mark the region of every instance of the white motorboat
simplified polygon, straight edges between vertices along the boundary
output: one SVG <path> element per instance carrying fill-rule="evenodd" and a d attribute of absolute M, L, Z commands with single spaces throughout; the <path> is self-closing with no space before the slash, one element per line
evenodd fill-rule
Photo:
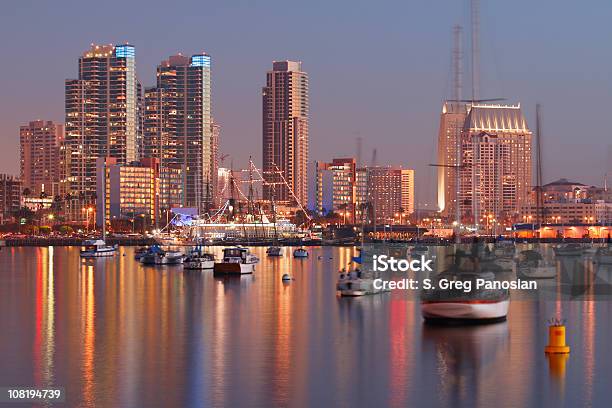
<path fill-rule="evenodd" d="M 215 262 L 215 258 L 213 254 L 204 252 L 202 247 L 198 246 L 189 253 L 184 259 L 183 263 L 184 269 L 203 270 L 213 270 Z"/>
<path fill-rule="evenodd" d="M 352 271 L 340 271 L 337 282 L 336 287 L 337 292 L 342 296 L 347 297 L 355 297 L 376 294 L 391 291 L 387 288 L 376 288 L 374 284 L 375 278 L 357 268 Z"/>
<path fill-rule="evenodd" d="M 431 289 L 424 289 L 421 295 L 421 309 L 422 315 L 426 321 L 441 322 L 465 321 L 472 322 L 487 322 L 503 320 L 507 317 L 509 305 L 509 291 L 505 289 L 490 289 L 476 288 L 476 279 L 494 280 L 494 274 L 490 272 L 479 272 L 447 271 L 435 277 Z M 472 290 L 466 292 L 462 288 L 440 289 L 440 283 L 442 279 L 449 281 L 460 281 L 464 284 L 469 280 Z"/>
<path fill-rule="evenodd" d="M 145 254 L 140 257 L 140 262 L 145 265 L 173 265 L 182 264 L 184 259 L 184 255 L 181 251 L 169 250 L 164 250 L 157 245 L 152 245 L 149 249 Z"/>
<path fill-rule="evenodd" d="M 282 248 L 278 246 L 271 246 L 267 248 L 266 252 L 267 256 L 274 257 L 278 257 L 282 256 Z"/>
<path fill-rule="evenodd" d="M 298 248 L 294 250 L 293 253 L 294 258 L 307 258 L 309 254 L 308 255 L 308 251 L 304 248 Z"/>
<path fill-rule="evenodd" d="M 83 242 L 80 252 L 80 256 L 84 258 L 88 258 L 107 257 L 114 256 L 117 252 L 118 245 L 107 245 L 103 239 L 99 239 L 97 240 L 88 240 Z"/>
<path fill-rule="evenodd" d="M 214 264 L 214 273 L 219 274 L 250 274 L 254 272 L 255 266 L 259 261 L 258 257 L 250 253 L 249 248 L 239 247 L 228 247 L 223 250 L 223 257 L 222 262 L 218 262 Z"/>

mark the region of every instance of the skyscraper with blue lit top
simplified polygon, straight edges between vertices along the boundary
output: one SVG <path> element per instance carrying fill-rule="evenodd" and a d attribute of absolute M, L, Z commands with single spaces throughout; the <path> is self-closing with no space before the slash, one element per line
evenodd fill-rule
<path fill-rule="evenodd" d="M 137 135 L 138 129 L 138 85 L 136 77 L 135 56 L 135 48 L 131 45 L 93 45 L 82 54 L 78 62 L 78 79 L 70 79 L 65 81 L 65 142 L 63 154 L 63 169 L 62 186 L 65 192 L 70 194 L 94 198 L 96 189 L 96 160 L 99 156 L 116 158 L 118 163 L 128 163 L 138 159 Z"/>
<path fill-rule="evenodd" d="M 143 156 L 158 158 L 161 167 L 180 167 L 184 169 L 183 203 L 167 202 L 168 207 L 179 205 L 198 208 L 201 213 L 211 209 L 214 199 L 216 165 L 215 154 L 214 129 L 211 113 L 211 57 L 207 54 L 203 53 L 191 56 L 175 55 L 162 62 L 157 69 L 157 86 L 145 89 L 145 106 Z M 163 190 L 161 200 L 163 206 L 164 200 Z"/>

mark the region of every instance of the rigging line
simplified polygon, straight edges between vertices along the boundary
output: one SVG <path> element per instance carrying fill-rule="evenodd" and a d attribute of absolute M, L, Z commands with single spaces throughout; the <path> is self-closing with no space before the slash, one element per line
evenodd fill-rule
<path fill-rule="evenodd" d="M 299 200 L 294 193 L 292 188 L 289 185 L 284 176 L 278 167 L 274 162 L 273 164 L 280 173 L 279 174 L 290 192 L 292 196 L 296 201 L 300 208 L 306 216 L 310 222 L 312 219 L 306 211 Z"/>

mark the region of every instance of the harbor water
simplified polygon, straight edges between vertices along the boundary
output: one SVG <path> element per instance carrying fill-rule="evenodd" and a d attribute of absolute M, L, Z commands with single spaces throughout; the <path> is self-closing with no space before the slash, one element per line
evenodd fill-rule
<path fill-rule="evenodd" d="M 293 259 L 292 248 L 283 248 L 284 257 L 267 258 L 263 247 L 251 249 L 261 260 L 252 276 L 216 277 L 209 271 L 184 271 L 182 266 L 145 267 L 134 260 L 134 248 L 121 247 L 116 257 L 82 260 L 77 247 L 13 247 L 0 250 L 0 386 L 57 386 L 65 389 L 67 407 L 335 406 L 354 407 L 368 406 L 513 407 L 610 406 L 612 366 L 612 300 L 531 299 L 512 295 L 507 321 L 488 325 L 454 326 L 425 325 L 422 319 L 417 293 L 401 290 L 358 298 L 339 298 L 334 289 L 339 269 L 347 265 L 356 253 L 355 248 L 309 247 L 309 258 Z M 544 349 L 548 340 L 548 319 L 557 315 L 565 318 L 570 356 L 545 356 Z M 287 272 L 295 279 L 284 283 L 280 277 Z M 222 248 L 212 248 L 219 259 Z"/>

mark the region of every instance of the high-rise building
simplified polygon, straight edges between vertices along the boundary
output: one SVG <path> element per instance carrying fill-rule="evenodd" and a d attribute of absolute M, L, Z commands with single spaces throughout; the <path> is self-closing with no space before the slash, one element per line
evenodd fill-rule
<path fill-rule="evenodd" d="M 20 209 L 20 201 L 22 190 L 22 184 L 20 178 L 10 175 L 4 174 L 0 174 L 0 223 L 4 223 L 6 220 L 10 220 L 14 212 Z"/>
<path fill-rule="evenodd" d="M 438 208 L 442 212 L 443 216 L 454 219 L 456 211 L 457 197 L 457 181 L 459 177 L 459 168 L 458 166 L 461 162 L 459 142 L 467 114 L 468 106 L 464 103 L 448 101 L 444 103 L 440 117 L 440 124 L 438 136 L 438 191 L 437 195 L 438 199 Z"/>
<path fill-rule="evenodd" d="M 414 198 L 414 170 L 395 166 L 374 166 L 357 169 L 356 175 L 356 193 L 358 218 L 365 212 L 369 220 L 376 219 L 376 224 L 402 224 L 408 222 L 410 214 L 414 212 L 415 205 Z"/>
<path fill-rule="evenodd" d="M 157 83 L 155 87 L 146 89 L 145 93 L 143 157 L 151 157 L 159 159 L 161 168 L 168 166 L 183 167 L 185 176 L 184 185 L 184 199 L 183 206 L 196 208 L 201 212 L 206 212 L 212 207 L 215 195 L 215 134 L 218 138 L 218 130 L 213 123 L 211 115 L 211 57 L 204 53 L 188 57 L 180 55 L 171 56 L 157 67 Z"/>
<path fill-rule="evenodd" d="M 507 105 L 473 104 L 469 110 L 461 134 L 461 152 L 459 198 L 460 209 L 463 222 L 482 225 L 486 218 L 496 219 L 498 223 L 508 223 L 518 218 L 521 208 L 528 202 L 532 184 L 531 180 L 532 164 L 531 139 L 532 135 L 519 105 Z"/>
<path fill-rule="evenodd" d="M 325 197 L 324 175 L 327 171 L 331 175 L 330 179 L 331 185 L 331 206 L 325 209 L 337 212 L 342 212 L 347 222 L 356 222 L 355 214 L 356 210 L 356 160 L 353 158 L 334 158 L 330 163 L 318 161 L 315 163 L 316 171 L 316 209 L 319 214 L 323 216 Z"/>
<path fill-rule="evenodd" d="M 263 101 L 263 166 L 264 176 L 269 183 L 275 183 L 264 188 L 264 199 L 288 202 L 298 200 L 302 206 L 306 206 L 308 201 L 309 110 L 308 75 L 302 69 L 301 62 L 289 61 L 274 61 L 272 70 L 267 72 L 266 86 L 262 89 Z M 289 189 L 295 194 L 294 198 Z"/>
<path fill-rule="evenodd" d="M 134 220 L 137 216 L 145 219 L 146 223 L 151 226 L 155 224 L 159 215 L 157 207 L 157 194 L 159 174 L 159 167 L 156 159 L 149 159 L 142 162 L 133 162 L 129 164 L 119 164 L 117 158 L 98 158 L 97 163 L 97 196 L 96 224 L 101 226 L 104 221 L 108 226 L 112 219 L 129 219 Z"/>
<path fill-rule="evenodd" d="M 232 174 L 231 170 L 227 168 L 219 167 L 217 171 L 217 197 L 219 205 L 223 205 L 227 200 L 232 198 L 231 195 L 232 187 L 231 189 L 232 178 Z"/>
<path fill-rule="evenodd" d="M 64 128 L 62 124 L 57 124 L 51 121 L 47 121 L 37 120 L 20 127 L 20 162 L 21 178 L 24 188 L 28 188 L 32 195 L 39 196 L 44 191 L 49 197 L 59 193 L 58 188 L 60 177 L 60 146 L 63 140 L 64 134 Z"/>
<path fill-rule="evenodd" d="M 79 57 L 78 79 L 65 80 L 65 126 L 66 130 L 63 154 L 65 168 L 63 186 L 67 193 L 89 196 L 94 196 L 96 189 L 96 160 L 100 157 L 113 157 L 122 165 L 138 159 L 137 135 L 138 131 L 138 84 L 136 79 L 135 48 L 131 45 L 93 45 Z"/>

